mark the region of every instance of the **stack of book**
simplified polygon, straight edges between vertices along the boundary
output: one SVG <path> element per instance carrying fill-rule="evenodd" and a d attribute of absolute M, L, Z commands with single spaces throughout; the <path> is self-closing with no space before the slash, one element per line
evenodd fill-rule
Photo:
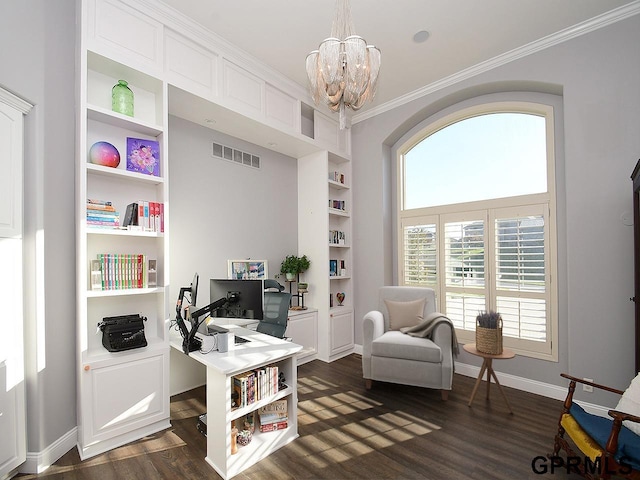
<path fill-rule="evenodd" d="M 258 409 L 259 425 L 260 432 L 269 432 L 283 429 L 288 427 L 288 406 L 286 398 L 271 403 Z"/>
<path fill-rule="evenodd" d="M 329 244 L 334 245 L 345 245 L 346 241 L 346 236 L 345 232 L 337 230 L 329 230 Z"/>
<path fill-rule="evenodd" d="M 113 254 L 108 253 L 97 255 L 97 260 L 91 261 L 91 281 L 93 290 L 111 290 L 141 288 L 147 288 L 148 284 L 147 257 L 143 254 Z"/>
<path fill-rule="evenodd" d="M 99 200 L 95 199 L 87 199 L 87 225 L 93 228 L 119 228 L 120 224 L 119 214 L 115 209 L 115 208 L 110 201 Z"/>
<path fill-rule="evenodd" d="M 331 171 L 333 172 L 329 172 L 329 180 L 333 181 L 338 183 L 345 184 L 345 176 L 343 173 L 336 171 Z"/>
<path fill-rule="evenodd" d="M 267 366 L 240 374 L 233 377 L 234 402 L 233 407 L 241 408 L 252 404 L 278 392 L 278 366 L 275 365 L 271 366 Z"/>
<path fill-rule="evenodd" d="M 125 215 L 123 222 L 123 226 L 132 229 L 132 227 L 138 227 L 139 230 L 154 232 L 164 232 L 164 204 L 159 202 L 149 201 L 139 201 L 127 205 Z"/>
<path fill-rule="evenodd" d="M 335 209 L 338 210 L 346 211 L 346 201 L 344 200 L 337 200 L 329 199 L 329 208 Z"/>

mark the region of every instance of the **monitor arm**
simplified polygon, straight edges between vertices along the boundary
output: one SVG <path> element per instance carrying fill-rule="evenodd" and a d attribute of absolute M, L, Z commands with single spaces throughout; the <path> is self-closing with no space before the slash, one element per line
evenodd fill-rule
<path fill-rule="evenodd" d="M 189 334 L 189 330 L 187 329 L 181 314 L 181 309 L 185 294 L 191 290 L 191 287 L 181 287 L 180 290 L 179 295 L 176 306 L 176 322 L 178 326 L 180 332 L 183 339 L 187 339 Z"/>
<path fill-rule="evenodd" d="M 227 297 L 223 297 L 202 308 L 190 313 L 192 321 L 192 327 L 190 332 L 186 335 L 183 334 L 183 352 L 187 354 L 192 351 L 200 350 L 201 342 L 195 336 L 201 323 L 206 319 L 206 315 L 210 314 L 213 311 L 224 306 L 228 301 Z M 183 327 L 186 329 L 183 321 Z M 198 320 L 202 317 L 202 320 Z"/>

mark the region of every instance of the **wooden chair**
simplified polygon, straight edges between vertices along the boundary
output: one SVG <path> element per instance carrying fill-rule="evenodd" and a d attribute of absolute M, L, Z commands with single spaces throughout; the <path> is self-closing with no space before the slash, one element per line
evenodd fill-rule
<path fill-rule="evenodd" d="M 622 395 L 623 391 L 573 377 L 564 373 L 560 375 L 569 380 L 568 392 L 558 424 L 558 430 L 554 439 L 554 451 L 548 456 L 555 465 L 563 465 L 568 473 L 577 473 L 588 479 L 626 478 L 636 480 L 640 479 L 640 437 L 621 423 L 626 420 L 640 424 L 640 417 L 631 414 L 613 410 L 607 411 L 611 419 L 587 413 L 578 404 L 573 402 L 573 396 L 577 383 L 589 385 L 595 388 Z M 558 456 L 561 449 L 566 453 L 566 460 Z M 574 447 L 580 452 L 575 452 Z"/>

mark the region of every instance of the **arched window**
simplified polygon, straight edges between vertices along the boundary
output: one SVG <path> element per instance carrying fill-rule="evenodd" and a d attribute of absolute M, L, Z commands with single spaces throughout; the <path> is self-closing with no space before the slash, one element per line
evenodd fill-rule
<path fill-rule="evenodd" d="M 436 290 L 438 306 L 454 323 L 460 342 L 473 342 L 475 338 L 475 317 L 482 310 L 496 310 L 502 315 L 504 343 L 521 354 L 542 358 L 557 359 L 553 341 L 557 331 L 557 309 L 556 288 L 551 282 L 556 278 L 555 199 L 553 109 L 547 105 L 524 102 L 500 102 L 464 109 L 431 124 L 401 148 L 399 158 L 398 193 L 399 217 L 399 278 L 401 284 L 430 286 Z"/>

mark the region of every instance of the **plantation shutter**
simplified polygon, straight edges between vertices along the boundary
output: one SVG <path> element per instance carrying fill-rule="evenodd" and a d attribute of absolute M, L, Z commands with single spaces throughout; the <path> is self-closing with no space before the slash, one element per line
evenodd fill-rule
<path fill-rule="evenodd" d="M 403 276 L 405 285 L 416 285 L 437 287 L 437 232 L 435 223 L 424 223 L 418 222 L 418 224 L 403 226 L 403 243 L 404 255 Z"/>
<path fill-rule="evenodd" d="M 444 270 L 445 310 L 447 315 L 452 321 L 455 327 L 468 330 L 475 330 L 475 319 L 479 311 L 486 310 L 485 240 L 485 221 L 480 218 L 471 220 L 444 222 Z"/>
<path fill-rule="evenodd" d="M 534 341 L 547 341 L 548 295 L 546 277 L 547 250 L 546 241 L 546 218 L 541 214 L 526 216 L 519 216 L 495 219 L 496 309 L 501 313 L 504 324 L 503 335 Z"/>

